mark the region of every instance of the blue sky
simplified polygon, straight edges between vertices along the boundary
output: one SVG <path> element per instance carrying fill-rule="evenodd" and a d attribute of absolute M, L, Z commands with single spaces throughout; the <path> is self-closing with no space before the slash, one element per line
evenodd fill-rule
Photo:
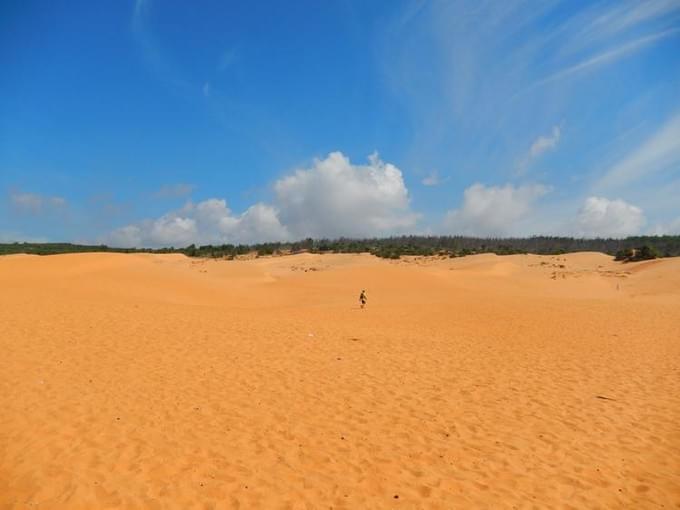
<path fill-rule="evenodd" d="M 0 239 L 99 242 L 129 246 L 154 246 L 344 236 L 380 236 L 404 233 L 463 234 L 487 236 L 561 234 L 591 237 L 680 232 L 680 0 L 616 1 L 474 1 L 199 2 L 140 0 L 55 4 L 31 1 L 2 3 L 0 16 Z"/>

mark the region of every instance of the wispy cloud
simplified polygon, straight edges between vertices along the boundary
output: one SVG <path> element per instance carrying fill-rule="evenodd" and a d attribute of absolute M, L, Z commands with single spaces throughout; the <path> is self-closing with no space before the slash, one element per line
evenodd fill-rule
<path fill-rule="evenodd" d="M 520 161 L 517 166 L 516 174 L 519 176 L 525 174 L 532 162 L 540 157 L 544 154 L 555 149 L 560 141 L 561 133 L 561 127 L 557 125 L 552 128 L 551 134 L 545 135 L 541 135 L 534 140 L 525 156 Z"/>
<path fill-rule="evenodd" d="M 147 25 L 147 20 L 152 13 L 152 0 L 136 0 L 132 13 L 131 22 L 132 33 L 140 51 L 140 55 L 150 71 L 154 73 L 162 83 L 172 89 L 188 96 L 195 95 L 197 89 L 196 84 L 187 79 L 185 74 L 180 67 L 163 48 L 157 38 Z"/>
<path fill-rule="evenodd" d="M 421 182 L 424 186 L 432 187 L 440 185 L 442 181 L 441 180 L 437 171 L 435 170 L 422 179 Z"/>
<path fill-rule="evenodd" d="M 571 48 L 585 47 L 597 43 L 602 40 L 635 30 L 651 23 L 670 24 L 677 20 L 680 9 L 680 0 L 648 0 L 641 2 L 637 0 L 629 0 L 615 3 L 613 7 L 603 9 L 601 5 L 596 4 L 574 20 L 580 28 L 574 30 L 575 36 Z"/>
<path fill-rule="evenodd" d="M 596 29 L 600 29 L 606 33 L 610 33 L 619 32 L 658 17 L 666 16 L 670 13 L 680 11 L 680 1 L 676 0 L 647 0 L 642 2 L 636 1 L 623 2 L 611 12 L 594 20 L 591 26 Z"/>
<path fill-rule="evenodd" d="M 673 167 L 680 172 L 680 111 L 672 117 L 647 139 L 604 174 L 595 185 L 595 189 L 601 190 L 606 189 L 617 189 Z"/>
<path fill-rule="evenodd" d="M 489 150 L 482 159 L 476 155 L 491 145 L 493 151 L 506 151 L 505 158 L 509 158 L 524 134 L 534 129 L 537 121 L 545 122 L 548 115 L 564 114 L 558 110 L 574 98 L 574 77 L 589 78 L 608 66 L 616 65 L 635 55 L 680 35 L 677 13 L 680 1 L 654 0 L 647 2 L 599 2 L 585 8 L 562 2 L 538 2 L 528 7 L 527 2 L 510 0 L 504 3 L 452 1 L 413 4 L 386 26 L 378 41 L 378 55 L 387 83 L 411 117 L 414 133 L 410 157 L 420 165 L 445 168 L 445 157 L 440 148 L 459 142 L 457 167 L 463 169 L 488 164 Z M 507 146 L 498 143 L 502 136 Z"/>
<path fill-rule="evenodd" d="M 11 192 L 9 198 L 10 205 L 17 213 L 36 215 L 53 212 L 65 209 L 67 206 L 67 202 L 64 198 L 57 196 L 48 196 L 35 193 L 23 192 Z"/>
<path fill-rule="evenodd" d="M 153 197 L 159 199 L 174 198 L 178 198 L 185 197 L 191 194 L 195 189 L 192 185 L 184 183 L 179 183 L 175 184 L 171 184 L 163 185 L 160 189 L 153 193 Z"/>
<path fill-rule="evenodd" d="M 19 233 L 13 232 L 0 232 L 0 243 L 43 243 L 48 242 L 48 238 L 44 237 L 27 236 Z"/>
<path fill-rule="evenodd" d="M 536 158 L 548 151 L 556 148 L 561 136 L 561 130 L 559 126 L 554 126 L 551 135 L 543 136 L 539 136 L 530 147 L 529 154 L 531 158 Z"/>
<path fill-rule="evenodd" d="M 136 0 L 134 5 L 132 18 L 133 28 L 139 28 L 139 26 L 142 22 L 143 18 L 146 14 L 150 6 L 151 0 Z"/>
<path fill-rule="evenodd" d="M 233 65 L 236 61 L 238 57 L 238 53 L 233 47 L 224 51 L 220 57 L 217 66 L 218 71 L 222 72 L 226 70 Z"/>
<path fill-rule="evenodd" d="M 599 66 L 616 61 L 632 54 L 660 40 L 668 38 L 680 34 L 680 28 L 674 28 L 639 38 L 633 41 L 623 44 L 616 48 L 603 52 L 567 68 L 552 74 L 549 76 L 534 83 L 529 89 L 533 89 L 586 71 Z"/>

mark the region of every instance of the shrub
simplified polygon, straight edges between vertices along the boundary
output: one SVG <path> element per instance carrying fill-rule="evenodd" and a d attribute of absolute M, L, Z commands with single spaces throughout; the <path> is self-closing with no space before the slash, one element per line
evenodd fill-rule
<path fill-rule="evenodd" d="M 630 248 L 617 251 L 615 258 L 618 261 L 630 262 L 648 260 L 659 258 L 660 256 L 659 252 L 652 246 L 644 245 L 638 248 Z"/>

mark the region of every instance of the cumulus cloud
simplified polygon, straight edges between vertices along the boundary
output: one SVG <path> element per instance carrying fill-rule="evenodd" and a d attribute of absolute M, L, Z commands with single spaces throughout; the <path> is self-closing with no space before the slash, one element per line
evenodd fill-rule
<path fill-rule="evenodd" d="M 196 222 L 193 218 L 176 216 L 166 215 L 151 223 L 149 234 L 150 238 L 154 243 L 162 245 L 176 244 L 183 245 L 189 244 L 198 238 L 198 231 Z"/>
<path fill-rule="evenodd" d="M 232 212 L 223 199 L 212 198 L 195 204 L 190 202 L 182 208 L 168 213 L 156 219 L 151 219 L 117 229 L 106 238 L 107 242 L 120 246 L 184 246 L 189 244 L 248 243 L 297 239 L 308 237 L 361 237 L 384 236 L 408 231 L 416 225 L 419 216 L 410 209 L 408 192 L 399 169 L 393 165 L 382 161 L 377 154 L 371 155 L 366 165 L 354 165 L 341 152 L 333 152 L 324 159 L 315 160 L 309 168 L 299 169 L 275 182 L 274 187 L 275 195 L 273 204 L 257 203 L 239 215 Z"/>
<path fill-rule="evenodd" d="M 53 212 L 64 209 L 68 204 L 64 198 L 56 196 L 47 196 L 34 193 L 12 192 L 9 197 L 11 206 L 15 211 L 20 213 L 37 215 L 45 213 Z"/>
<path fill-rule="evenodd" d="M 641 208 L 630 204 L 620 199 L 611 200 L 603 197 L 592 196 L 587 198 L 578 215 L 577 222 L 577 234 L 586 237 L 623 237 L 638 234 L 647 221 Z"/>
<path fill-rule="evenodd" d="M 293 174 L 285 177 L 275 183 L 276 203 L 282 222 L 295 237 L 337 237 L 341 236 L 356 237 L 382 236 L 402 232 L 414 227 L 419 216 L 410 210 L 409 196 L 400 171 L 396 166 L 382 161 L 377 154 L 370 155 L 368 165 L 354 165 L 341 152 L 333 152 L 322 160 L 315 160 L 310 168 L 296 170 Z"/>
<path fill-rule="evenodd" d="M 185 246 L 193 243 L 200 244 L 251 243 L 262 241 L 276 241 L 289 239 L 289 233 L 279 222 L 276 210 L 265 204 L 255 204 L 240 215 L 236 215 L 228 208 L 225 200 L 217 199 L 211 199 L 195 204 L 189 202 L 183 208 L 166 214 L 156 219 L 145 220 L 139 223 L 125 226 L 115 230 L 104 240 L 110 244 L 121 247 L 162 246 Z"/>
<path fill-rule="evenodd" d="M 151 246 L 150 244 L 146 245 L 143 238 L 142 227 L 137 225 L 128 225 L 114 230 L 102 239 L 101 241 L 116 247 L 130 248 Z"/>
<path fill-rule="evenodd" d="M 539 184 L 515 186 L 509 184 L 501 187 L 493 186 L 485 186 L 479 183 L 473 185 L 465 190 L 462 205 L 459 209 L 447 212 L 444 222 L 444 227 L 447 232 L 453 234 L 484 236 L 497 236 L 508 235 L 516 230 L 517 223 L 527 217 L 536 201 L 550 191 L 550 188 Z"/>
<path fill-rule="evenodd" d="M 262 203 L 258 203 L 250 207 L 240 215 L 234 215 L 228 208 L 225 200 L 211 199 L 200 203 L 194 207 L 193 212 L 201 232 L 217 232 L 219 239 L 228 242 L 252 243 L 266 241 L 278 241 L 290 239 L 290 235 L 287 229 L 280 222 L 277 210 L 272 206 Z"/>

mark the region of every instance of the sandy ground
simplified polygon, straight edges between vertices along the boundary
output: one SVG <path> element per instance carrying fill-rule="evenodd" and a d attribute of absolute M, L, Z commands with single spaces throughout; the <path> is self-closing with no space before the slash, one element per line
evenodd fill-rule
<path fill-rule="evenodd" d="M 0 508 L 79 509 L 130 508 L 348 508 L 680 508 L 680 258 L 623 265 L 602 254 L 583 253 L 556 257 L 479 255 L 458 259 L 381 260 L 367 255 L 300 255 L 244 261 L 201 261 L 174 255 L 81 254 L 45 257 L 9 256 L 0 258 Z M 363 287 L 369 295 L 368 307 L 360 311 L 356 298 Z"/>

